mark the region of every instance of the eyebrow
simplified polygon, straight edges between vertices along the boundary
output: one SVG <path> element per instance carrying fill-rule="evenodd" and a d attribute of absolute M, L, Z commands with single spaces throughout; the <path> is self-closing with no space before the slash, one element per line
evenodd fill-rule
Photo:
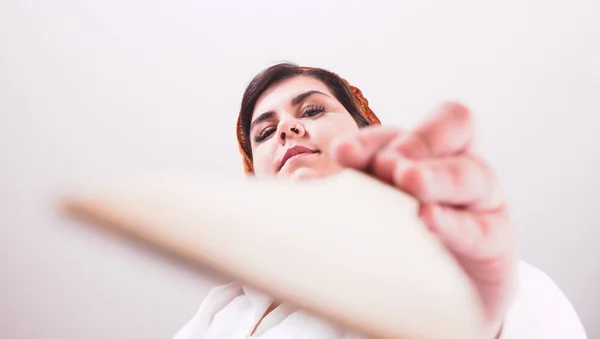
<path fill-rule="evenodd" d="M 318 94 L 323 95 L 329 97 L 328 95 L 322 92 L 315 90 L 312 90 L 305 92 L 296 96 L 296 97 L 292 99 L 291 103 L 295 106 L 304 101 L 305 99 L 314 94 Z"/>
<path fill-rule="evenodd" d="M 317 90 L 312 90 L 305 92 L 298 95 L 291 100 L 291 104 L 294 106 L 298 105 L 309 97 L 315 94 L 323 95 L 327 97 L 330 96 L 326 94 Z M 274 117 L 275 113 L 274 111 L 269 111 L 259 115 L 250 125 L 250 131 L 256 125 L 261 122 L 270 119 Z"/>
<path fill-rule="evenodd" d="M 270 111 L 263 113 L 256 118 L 251 124 L 250 126 L 250 130 L 251 130 L 255 127 L 254 126 L 262 122 L 263 121 L 268 120 L 274 117 L 275 113 L 276 112 Z"/>

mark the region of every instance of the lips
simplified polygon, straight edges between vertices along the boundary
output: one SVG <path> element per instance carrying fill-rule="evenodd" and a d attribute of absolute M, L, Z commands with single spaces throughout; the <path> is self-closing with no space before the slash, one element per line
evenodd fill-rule
<path fill-rule="evenodd" d="M 280 163 L 279 170 L 283 167 L 290 158 L 300 155 L 304 154 L 308 154 L 319 153 L 319 152 L 308 148 L 303 146 L 295 146 L 293 147 L 288 149 L 284 155 Z"/>

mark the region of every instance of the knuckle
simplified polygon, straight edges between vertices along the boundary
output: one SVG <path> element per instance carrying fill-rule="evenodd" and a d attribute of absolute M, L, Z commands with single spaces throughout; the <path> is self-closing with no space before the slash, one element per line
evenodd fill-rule
<path fill-rule="evenodd" d="M 413 152 L 415 157 L 426 157 L 434 152 L 430 139 L 425 137 L 422 133 L 417 132 L 413 134 L 414 142 L 414 147 Z"/>
<path fill-rule="evenodd" d="M 410 158 L 418 159 L 428 157 L 432 152 L 431 146 L 426 137 L 422 133 L 415 131 L 411 133 L 406 133 L 393 140 L 390 144 L 390 148 L 399 153 Z"/>

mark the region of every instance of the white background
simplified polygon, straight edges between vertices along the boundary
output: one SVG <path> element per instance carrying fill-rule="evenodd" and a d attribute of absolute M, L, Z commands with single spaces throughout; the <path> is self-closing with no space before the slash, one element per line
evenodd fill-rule
<path fill-rule="evenodd" d="M 598 1 L 507 0 L 494 3 L 474 0 L 394 2 L 260 1 L 155 1 L 1 0 L 0 11 L 0 338 L 168 338 L 191 317 L 214 280 L 142 246 L 62 218 L 55 210 L 56 196 L 78 178 L 138 169 L 166 169 L 243 175 L 235 139 L 234 125 L 243 89 L 254 74 L 272 63 L 283 60 L 331 69 L 361 88 L 383 123 L 411 127 L 442 99 L 459 99 L 477 112 L 484 154 L 495 166 L 509 195 L 523 258 L 548 273 L 571 299 L 591 338 L 600 337 L 600 292 L 599 227 L 600 149 L 598 136 L 600 105 L 600 5 Z"/>

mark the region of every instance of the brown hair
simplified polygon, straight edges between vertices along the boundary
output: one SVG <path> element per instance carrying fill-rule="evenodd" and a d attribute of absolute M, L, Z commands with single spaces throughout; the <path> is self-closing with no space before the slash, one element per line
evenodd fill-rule
<path fill-rule="evenodd" d="M 254 77 L 244 92 L 237 123 L 237 136 L 240 153 L 243 158 L 244 171 L 248 174 L 254 173 L 252 156 L 252 152 L 249 133 L 251 121 L 255 105 L 262 93 L 275 84 L 283 80 L 300 75 L 313 77 L 321 81 L 328 87 L 331 92 L 350 114 L 356 122 L 359 127 L 380 124 L 379 120 L 368 106 L 368 102 L 359 89 L 351 85 L 336 74 L 321 68 L 302 67 L 289 63 L 281 63 L 272 66 L 264 70 Z"/>

